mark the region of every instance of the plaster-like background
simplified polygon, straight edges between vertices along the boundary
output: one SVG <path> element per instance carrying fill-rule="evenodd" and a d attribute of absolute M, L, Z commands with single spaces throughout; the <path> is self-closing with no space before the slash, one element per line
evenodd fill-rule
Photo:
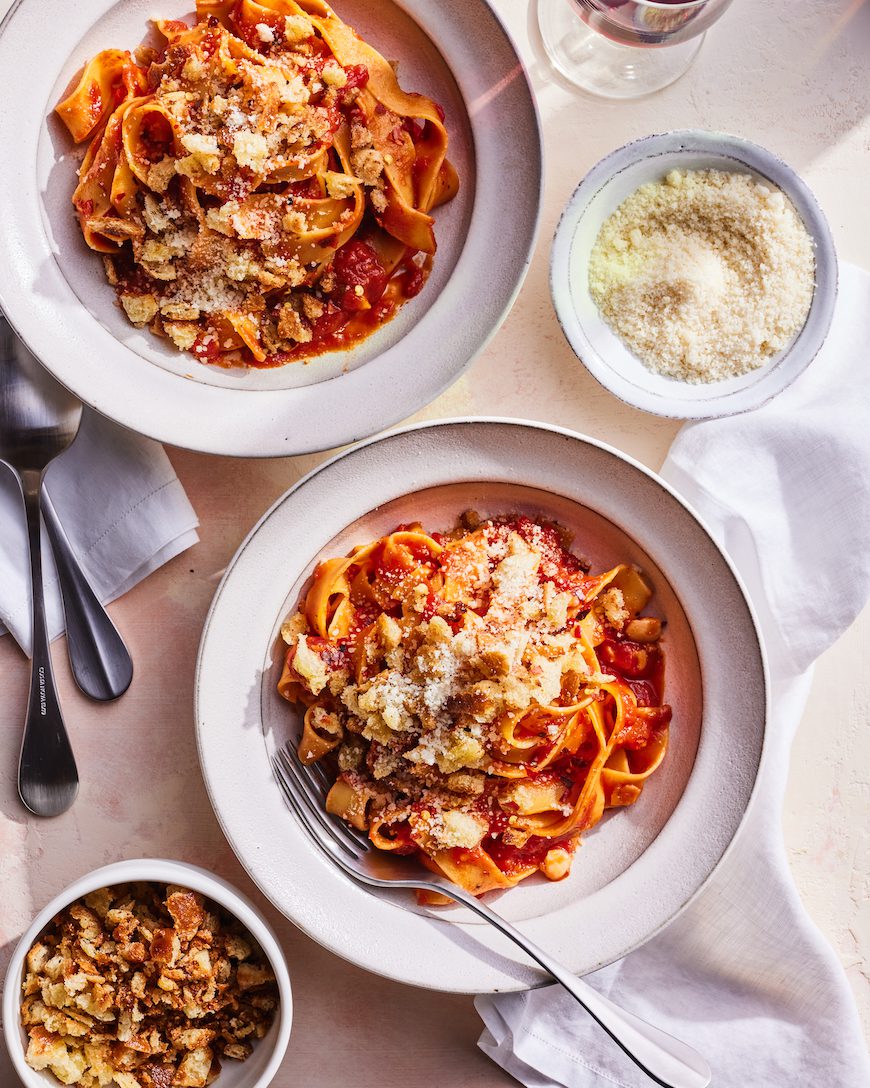
<path fill-rule="evenodd" d="M 544 118 L 547 160 L 546 198 L 540 243 L 523 294 L 499 335 L 463 379 L 418 418 L 480 413 L 531 417 L 575 428 L 618 446 L 658 468 L 678 425 L 641 414 L 615 401 L 589 378 L 564 343 L 550 305 L 547 278 L 549 244 L 559 213 L 579 178 L 600 157 L 630 138 L 681 126 L 730 130 L 767 145 L 799 169 L 816 192 L 831 222 L 841 258 L 870 266 L 870 216 L 867 211 L 870 138 L 870 81 L 867 77 L 870 5 L 863 0 L 738 0 L 710 35 L 694 68 L 679 84 L 643 102 L 613 104 L 582 97 L 555 80 L 538 52 L 527 0 L 495 0 L 528 62 Z M 202 543 L 167 566 L 111 607 L 133 650 L 137 674 L 129 694 L 116 706 L 100 707 L 82 700 L 69 679 L 61 642 L 54 652 L 66 713 L 85 781 L 74 811 L 50 823 L 27 817 L 17 802 L 14 777 L 27 684 L 27 665 L 8 637 L 0 642 L 0 966 L 33 913 L 77 874 L 111 860 L 145 854 L 175 856 L 217 869 L 263 903 L 223 840 L 198 772 L 191 720 L 193 670 L 200 627 L 222 570 L 252 523 L 277 496 L 319 460 L 319 456 L 263 462 L 222 460 L 169 451 L 202 521 Z M 865 1024 L 870 1030 L 870 861 L 868 843 L 870 677 L 866 668 L 870 639 L 868 612 L 817 666 L 812 696 L 795 745 L 783 823 L 791 865 L 807 908 L 838 951 L 851 980 Z M 275 1088 L 304 1084 L 495 1086 L 514 1083 L 474 1048 L 480 1025 L 469 999 L 416 991 L 369 976 L 320 949 L 270 910 L 290 960 L 298 1012 L 289 1053 Z M 505 230 L 510 230 L 510 179 L 504 179 Z M 14 1083 L 0 1053 L 0 1084 Z M 856 360 L 856 380 L 864 380 L 865 360 Z"/>

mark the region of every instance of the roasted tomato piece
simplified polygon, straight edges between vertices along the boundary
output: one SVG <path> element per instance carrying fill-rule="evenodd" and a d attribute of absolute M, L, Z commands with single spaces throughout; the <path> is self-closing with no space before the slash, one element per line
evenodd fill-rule
<path fill-rule="evenodd" d="M 351 241 L 342 247 L 336 255 L 332 267 L 335 278 L 335 286 L 330 296 L 343 310 L 353 312 L 367 310 L 383 296 L 389 276 L 373 247 L 365 241 Z"/>

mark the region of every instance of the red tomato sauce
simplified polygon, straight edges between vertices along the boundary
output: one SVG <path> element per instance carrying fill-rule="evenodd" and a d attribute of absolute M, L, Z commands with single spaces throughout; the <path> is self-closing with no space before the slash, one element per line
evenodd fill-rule
<path fill-rule="evenodd" d="M 428 267 L 420 267 L 407 256 L 392 275 L 387 275 L 370 244 L 360 241 L 351 241 L 339 251 L 335 259 L 337 265 L 336 286 L 325 300 L 325 313 L 311 324 L 313 337 L 310 342 L 298 345 L 290 351 L 277 353 L 258 363 L 246 350 L 242 352 L 245 365 L 258 368 L 267 368 L 310 359 L 331 351 L 346 350 L 361 342 L 392 319 L 407 299 L 419 293 L 428 277 Z M 338 263 L 346 249 L 353 251 Z M 362 300 L 369 302 L 369 308 L 361 308 Z M 362 296 L 356 290 L 357 286 L 362 288 Z"/>
<path fill-rule="evenodd" d="M 486 841 L 486 851 L 501 871 L 510 876 L 517 872 L 532 866 L 540 866 L 551 849 L 560 848 L 573 852 L 573 840 L 557 840 L 532 836 L 523 847 L 509 846 L 499 839 Z"/>

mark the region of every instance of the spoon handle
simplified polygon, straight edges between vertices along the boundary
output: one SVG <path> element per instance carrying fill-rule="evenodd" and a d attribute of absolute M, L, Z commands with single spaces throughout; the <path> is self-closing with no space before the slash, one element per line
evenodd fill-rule
<path fill-rule="evenodd" d="M 68 653 L 72 672 L 77 684 L 84 694 L 97 701 L 110 701 L 123 695 L 132 681 L 133 663 L 123 639 L 100 601 L 94 592 L 80 566 L 54 508 L 47 490 L 43 485 L 41 496 L 42 513 L 54 556 L 65 613 Z"/>
<path fill-rule="evenodd" d="M 41 551 L 40 494 L 41 474 L 32 470 L 20 472 L 25 506 L 30 556 L 32 589 L 32 653 L 30 690 L 19 767 L 19 794 L 25 806 L 38 816 L 55 816 L 67 810 L 74 801 L 78 790 L 78 776 L 75 761 L 64 724 L 55 686 L 44 606 Z"/>

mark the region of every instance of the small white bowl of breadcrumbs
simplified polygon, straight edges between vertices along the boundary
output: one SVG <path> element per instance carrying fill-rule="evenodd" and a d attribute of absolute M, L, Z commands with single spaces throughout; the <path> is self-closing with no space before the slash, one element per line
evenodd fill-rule
<path fill-rule="evenodd" d="M 634 407 L 663 416 L 692 419 L 719 417 L 757 408 L 790 384 L 809 365 L 822 346 L 831 324 L 837 291 L 837 258 L 828 224 L 814 196 L 795 171 L 766 149 L 736 137 L 712 132 L 680 131 L 639 139 L 610 154 L 590 171 L 575 191 L 556 230 L 551 262 L 551 285 L 556 311 L 569 344 L 593 376 L 607 389 Z"/>
<path fill-rule="evenodd" d="M 275 934 L 257 908 L 226 881 L 193 865 L 160 858 L 117 862 L 83 876 L 44 907 L 20 939 L 8 966 L 2 1006 L 5 1041 L 20 1082 L 28 1088 L 75 1085 L 85 1088 L 193 1088 L 265 1088 L 273 1080 L 287 1048 L 292 1019 L 292 998 L 287 964 Z"/>

